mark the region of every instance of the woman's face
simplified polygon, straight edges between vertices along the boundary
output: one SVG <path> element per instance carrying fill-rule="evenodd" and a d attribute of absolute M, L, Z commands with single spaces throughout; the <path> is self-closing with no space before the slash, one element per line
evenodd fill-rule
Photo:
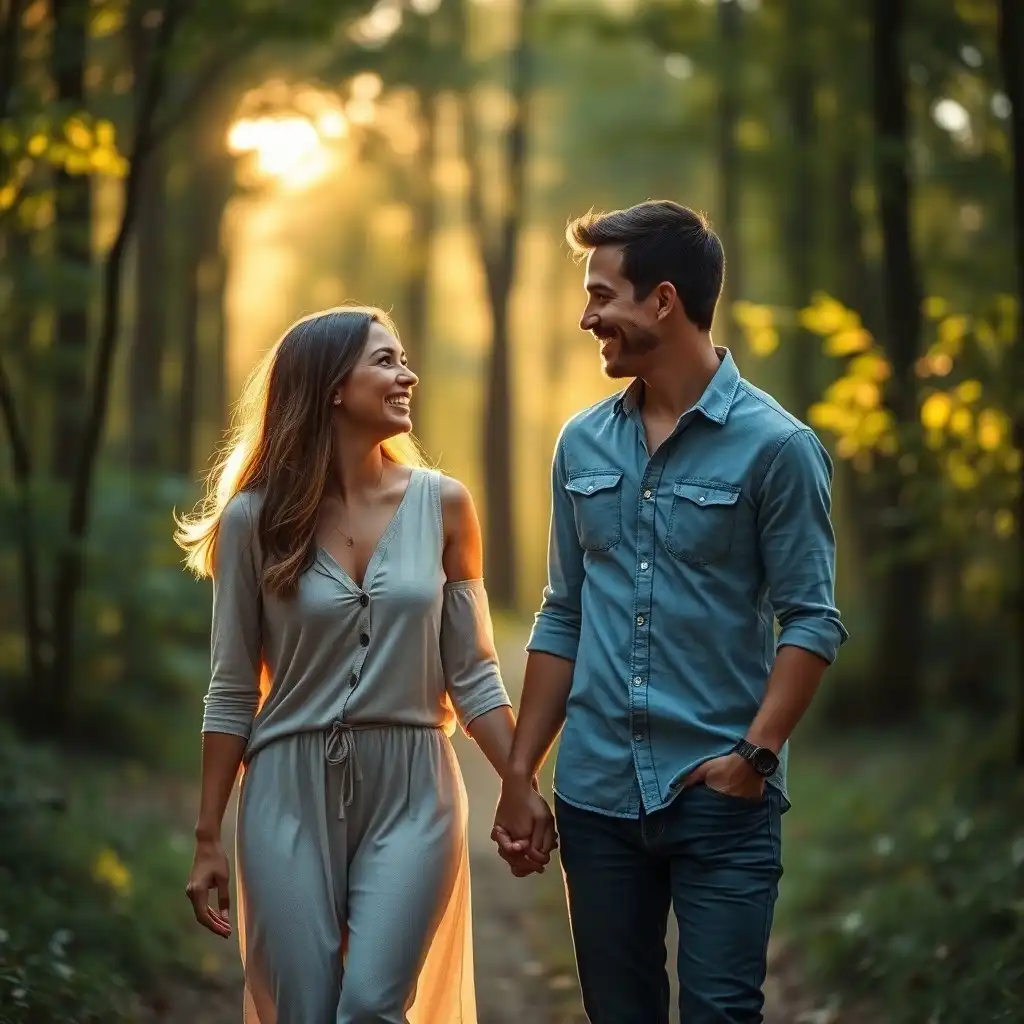
<path fill-rule="evenodd" d="M 419 379 L 408 367 L 404 350 L 394 336 L 378 322 L 372 322 L 366 344 L 355 367 L 337 391 L 334 398 L 335 412 L 359 430 L 383 439 L 412 430 L 410 403 L 412 391 Z"/>

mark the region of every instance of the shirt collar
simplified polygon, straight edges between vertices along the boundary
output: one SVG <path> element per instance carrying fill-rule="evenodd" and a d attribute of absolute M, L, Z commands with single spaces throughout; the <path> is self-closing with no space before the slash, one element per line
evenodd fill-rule
<path fill-rule="evenodd" d="M 730 351 L 724 347 L 714 346 L 720 360 L 720 366 L 694 408 L 710 420 L 721 425 L 725 423 L 732 405 L 740 380 L 739 370 Z M 643 393 L 644 385 L 642 379 L 636 378 L 618 396 L 614 405 L 615 412 L 631 415 L 639 408 Z"/>

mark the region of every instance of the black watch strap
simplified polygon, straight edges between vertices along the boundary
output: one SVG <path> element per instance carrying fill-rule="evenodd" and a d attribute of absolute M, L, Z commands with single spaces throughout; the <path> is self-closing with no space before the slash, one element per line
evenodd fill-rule
<path fill-rule="evenodd" d="M 734 751 L 744 758 L 759 774 L 766 778 L 774 775 L 778 767 L 779 761 L 777 755 L 767 748 L 760 747 L 742 738 L 734 747 Z"/>

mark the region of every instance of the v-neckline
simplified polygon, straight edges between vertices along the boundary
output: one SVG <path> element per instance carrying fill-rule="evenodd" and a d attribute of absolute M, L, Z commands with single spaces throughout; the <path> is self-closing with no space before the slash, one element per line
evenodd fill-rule
<path fill-rule="evenodd" d="M 396 529 L 410 493 L 419 474 L 413 467 L 402 495 L 388 523 L 377 542 L 367 564 L 361 583 L 357 582 L 346 569 L 342 566 L 321 541 L 317 540 L 316 545 L 321 558 L 329 563 L 328 568 L 333 568 L 344 585 L 358 594 L 364 594 L 371 585 L 379 569 L 379 564 Z"/>

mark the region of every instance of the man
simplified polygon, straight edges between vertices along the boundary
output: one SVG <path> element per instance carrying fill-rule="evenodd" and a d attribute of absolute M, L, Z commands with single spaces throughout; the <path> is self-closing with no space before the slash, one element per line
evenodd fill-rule
<path fill-rule="evenodd" d="M 701 215 L 671 202 L 648 202 L 623 211 L 577 219 L 566 232 L 577 254 L 587 254 L 587 304 L 579 325 L 597 338 L 606 375 L 634 379 L 622 392 L 576 415 L 563 429 L 554 452 L 548 585 L 533 629 L 517 727 L 492 834 L 516 875 L 542 869 L 556 838 L 551 814 L 535 783 L 539 768 L 563 724 L 555 775 L 555 808 L 577 963 L 586 1011 L 593 1024 L 659 1024 L 670 1019 L 665 941 L 670 904 L 679 920 L 679 1008 L 685 1024 L 750 1024 L 761 1021 L 767 945 L 781 872 L 780 819 L 786 807 L 787 742 L 847 634 L 834 603 L 834 536 L 830 520 L 831 459 L 810 429 L 741 377 L 729 351 L 713 346 L 710 331 L 725 272 L 722 246 Z"/>

